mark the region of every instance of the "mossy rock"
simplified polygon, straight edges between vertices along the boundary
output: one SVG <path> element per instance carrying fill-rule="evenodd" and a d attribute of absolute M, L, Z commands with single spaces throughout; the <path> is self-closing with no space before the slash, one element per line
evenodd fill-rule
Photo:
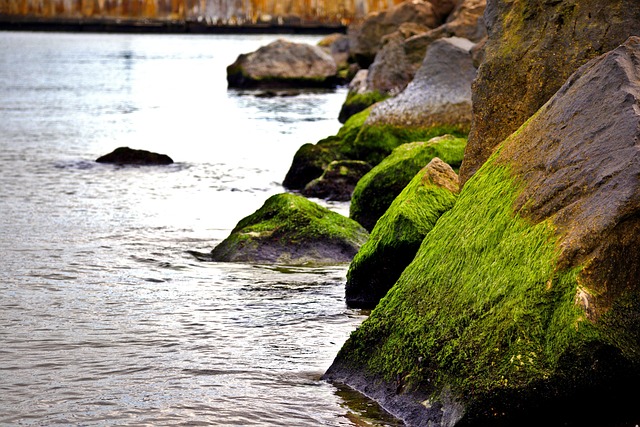
<path fill-rule="evenodd" d="M 350 117 L 385 99 L 389 98 L 389 95 L 376 91 L 368 91 L 361 93 L 357 93 L 349 92 L 345 101 L 343 104 L 339 113 L 338 119 L 341 123 L 345 123 Z"/>
<path fill-rule="evenodd" d="M 359 180 L 368 172 L 371 170 L 371 166 L 366 162 L 355 160 L 343 160 L 341 161 L 333 161 L 327 167 L 320 178 L 315 179 L 305 186 L 301 193 L 307 197 L 312 197 L 334 201 L 346 201 L 350 200 L 354 189 Z"/>
<path fill-rule="evenodd" d="M 640 10 L 637 0 L 609 0 L 605 3 L 599 0 L 559 0 L 542 4 L 539 0 L 489 1 L 484 15 L 489 37 L 484 48 L 484 60 L 479 69 L 474 85 L 473 103 L 474 117 L 465 160 L 460 172 L 460 178 L 463 185 L 490 155 L 495 147 L 518 128 L 551 98 L 573 72 L 591 59 L 615 48 L 621 44 L 631 35 L 640 35 Z"/>
<path fill-rule="evenodd" d="M 287 193 L 282 193 L 270 197 L 259 210 L 239 222 L 228 237 L 213 249 L 210 257 L 215 261 L 257 263 L 274 263 L 295 265 L 314 264 L 333 264 L 350 262 L 360 247 L 367 239 L 368 233 L 354 221 L 312 202 L 301 196 Z"/>
<path fill-rule="evenodd" d="M 414 257 L 422 241 L 440 217 L 454 205 L 458 190 L 458 177 L 451 167 L 438 158 L 434 158 L 427 166 L 420 170 L 394 201 L 372 230 L 370 237 L 357 254 L 349 267 L 346 286 L 346 302 L 350 307 L 372 309 L 394 284 Z"/>
<path fill-rule="evenodd" d="M 359 181 L 353 193 L 349 216 L 369 230 L 373 229 L 376 223 L 389 207 L 393 201 L 416 174 L 434 158 L 438 157 L 455 169 L 459 167 L 463 157 L 466 139 L 448 135 L 433 138 L 425 142 L 415 142 L 403 144 L 394 149 L 392 153 L 376 166 Z"/>
<path fill-rule="evenodd" d="M 365 110 L 351 117 L 340 129 L 336 135 L 325 138 L 314 144 L 309 143 L 302 146 L 295 154 L 290 167 L 284 179 L 283 184 L 284 187 L 291 190 L 302 190 L 310 182 L 315 179 L 320 177 L 329 164 L 335 160 L 349 159 L 343 152 L 345 146 L 351 145 L 356 138 L 364 122 L 368 116 L 370 110 Z"/>
<path fill-rule="evenodd" d="M 443 215 L 425 238 L 415 258 L 365 322 L 349 338 L 325 378 L 347 383 L 384 402 L 393 414 L 409 417 L 411 425 L 491 426 L 597 426 L 632 425 L 640 419 L 635 390 L 640 379 L 640 203 L 640 156 L 638 146 L 640 135 L 640 38 L 633 38 L 617 49 L 582 66 L 532 118 L 495 149 L 493 155 L 464 186 L 453 208 Z"/>

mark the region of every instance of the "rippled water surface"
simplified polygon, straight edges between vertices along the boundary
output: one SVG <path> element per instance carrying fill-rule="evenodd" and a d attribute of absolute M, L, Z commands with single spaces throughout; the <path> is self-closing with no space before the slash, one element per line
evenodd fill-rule
<path fill-rule="evenodd" d="M 298 146 L 335 133 L 339 127 L 336 117 L 346 90 L 269 96 L 256 92 L 227 91 L 224 68 L 240 53 L 251 51 L 273 40 L 275 36 L 209 36 L 107 35 L 0 32 L 0 353 L 0 425 L 266 425 L 306 426 L 395 425 L 369 402 L 319 380 L 347 336 L 363 319 L 362 313 L 347 309 L 342 299 L 346 267 L 300 268 L 199 262 L 188 251 L 210 251 L 240 219 L 258 208 L 268 196 L 283 191 L 281 183 Z M 177 163 L 167 167 L 120 167 L 94 163 L 94 159 L 120 146 L 128 146 L 169 154 Z M 318 37 L 287 36 L 293 40 L 315 43 Z M 330 207 L 345 214 L 349 206 L 337 204 Z"/>

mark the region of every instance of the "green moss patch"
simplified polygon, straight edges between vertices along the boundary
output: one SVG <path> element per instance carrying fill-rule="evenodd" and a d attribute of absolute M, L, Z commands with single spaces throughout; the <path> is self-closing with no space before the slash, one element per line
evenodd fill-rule
<path fill-rule="evenodd" d="M 271 196 L 259 210 L 240 221 L 232 231 L 229 237 L 219 244 L 212 252 L 212 258 L 217 261 L 257 262 L 263 261 L 295 263 L 296 264 L 314 261 L 321 263 L 332 262 L 349 262 L 367 238 L 367 232 L 355 222 L 308 200 L 304 197 L 287 193 Z"/>
<path fill-rule="evenodd" d="M 378 220 L 385 212 L 394 200 L 417 173 L 435 157 L 439 158 L 450 165 L 455 169 L 460 166 L 464 153 L 466 138 L 449 135 L 423 142 L 415 142 L 403 144 L 394 149 L 391 154 L 376 166 L 358 182 L 353 194 L 350 209 L 350 217 L 364 226 L 367 230 L 372 230 Z"/>
<path fill-rule="evenodd" d="M 564 376 L 561 360 L 570 359 L 601 337 L 575 303 L 579 267 L 568 271 L 556 271 L 557 248 L 553 228 L 545 221 L 533 225 L 511 210 L 520 190 L 506 167 L 496 165 L 490 161 L 468 182 L 453 209 L 444 214 L 424 240 L 416 257 L 389 292 L 359 329 L 355 331 L 338 356 L 352 366 L 361 366 L 371 373 L 403 384 L 407 387 L 426 388 L 437 394 L 447 387 L 467 402 L 479 401 L 504 392 L 515 392 L 535 383 L 550 383 Z"/>
<path fill-rule="evenodd" d="M 356 114 L 379 102 L 389 98 L 389 95 L 376 91 L 370 91 L 368 92 L 360 93 L 350 92 L 342 106 L 338 118 L 341 123 L 345 123 L 347 119 Z"/>
<path fill-rule="evenodd" d="M 457 197 L 456 193 L 434 184 L 429 178 L 428 168 L 426 167 L 415 176 L 394 201 L 372 230 L 369 240 L 365 243 L 355 257 L 349 268 L 346 287 L 346 300 L 350 306 L 362 308 L 373 308 L 394 284 L 402 272 L 413 259 L 423 239 L 436 223 L 440 216 L 453 207 Z"/>

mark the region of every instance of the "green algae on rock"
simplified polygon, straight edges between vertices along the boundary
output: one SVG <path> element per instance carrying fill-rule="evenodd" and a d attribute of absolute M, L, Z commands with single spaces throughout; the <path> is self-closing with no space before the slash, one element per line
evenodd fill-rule
<path fill-rule="evenodd" d="M 415 258 L 365 322 L 350 337 L 325 377 L 363 389 L 397 415 L 407 414 L 411 425 L 479 425 L 483 426 L 544 425 L 602 426 L 640 419 L 635 392 L 640 376 L 640 184 L 640 38 L 632 38 L 619 48 L 582 66 L 543 108 L 498 147 L 497 151 L 464 186 L 453 208 L 444 214 L 425 238 Z"/>
<path fill-rule="evenodd" d="M 354 221 L 312 202 L 301 196 L 287 193 L 282 193 L 270 197 L 259 210 L 240 221 L 228 237 L 213 249 L 210 257 L 215 261 L 255 263 L 274 263 L 295 265 L 312 264 L 333 264 L 350 262 L 355 254 L 368 237 L 368 233 Z"/>
<path fill-rule="evenodd" d="M 449 165 L 436 157 L 416 175 L 395 199 L 389 208 L 376 224 L 372 231 L 369 239 L 358 252 L 349 267 L 346 286 L 346 302 L 351 307 L 372 309 L 393 285 L 413 259 L 422 241 L 440 217 L 454 205 L 458 190 L 458 177 Z"/>
<path fill-rule="evenodd" d="M 425 142 L 415 142 L 403 144 L 394 149 L 391 154 L 376 166 L 358 182 L 353 193 L 350 209 L 350 217 L 361 224 L 368 230 L 372 230 L 376 223 L 403 189 L 421 169 L 427 165 L 433 158 L 437 157 L 455 168 L 459 167 L 463 157 L 466 138 L 448 135 L 433 138 Z"/>
<path fill-rule="evenodd" d="M 355 160 L 332 161 L 327 167 L 320 178 L 315 179 L 306 185 L 301 194 L 307 197 L 313 197 L 333 201 L 349 201 L 357 183 L 365 174 L 371 170 L 371 166 L 366 162 Z"/>

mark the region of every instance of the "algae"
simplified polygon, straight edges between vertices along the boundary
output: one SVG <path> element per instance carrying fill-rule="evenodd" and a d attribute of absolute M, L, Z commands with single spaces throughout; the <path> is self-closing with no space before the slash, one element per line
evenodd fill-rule
<path fill-rule="evenodd" d="M 575 303 L 580 267 L 560 271 L 555 268 L 558 254 L 554 229 L 547 220 L 534 224 L 514 213 L 512 207 L 521 190 L 510 174 L 509 169 L 490 160 L 468 182 L 453 208 L 443 215 L 424 240 L 415 258 L 371 315 L 351 336 L 337 357 L 354 366 L 364 366 L 370 374 L 403 384 L 407 388 L 425 388 L 433 391 L 435 398 L 446 387 L 469 402 L 485 399 L 502 391 L 515 392 L 533 383 L 546 383 L 564 376 L 561 359 L 581 352 L 595 342 L 604 342 L 602 335 Z"/>

